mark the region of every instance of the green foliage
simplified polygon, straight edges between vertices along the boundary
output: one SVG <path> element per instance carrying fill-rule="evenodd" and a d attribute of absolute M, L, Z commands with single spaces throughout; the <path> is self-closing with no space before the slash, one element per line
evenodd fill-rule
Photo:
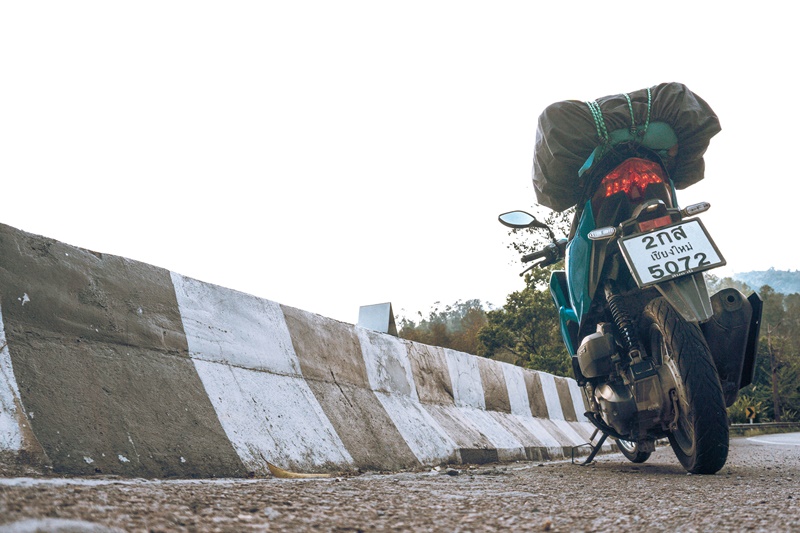
<path fill-rule="evenodd" d="M 509 295 L 503 308 L 491 311 L 487 314 L 488 324 L 478 334 L 483 347 L 478 353 L 487 357 L 503 360 L 517 365 L 562 376 L 572 376 L 571 361 L 561 338 L 557 315 L 554 309 L 552 298 L 546 287 L 551 269 L 533 269 L 526 277 L 526 288 Z"/>
<path fill-rule="evenodd" d="M 728 414 L 731 422 L 740 424 L 749 423 L 749 420 L 746 415 L 746 408 L 751 407 L 755 408 L 756 416 L 753 422 L 761 422 L 760 416 L 765 412 L 764 405 L 764 399 L 756 399 L 755 395 L 751 393 L 752 394 L 740 394 L 737 400 L 728 410 Z"/>
<path fill-rule="evenodd" d="M 729 415 L 734 422 L 745 423 L 744 410 L 748 403 L 757 408 L 757 421 L 798 421 L 800 410 L 800 294 L 794 293 L 786 295 L 765 284 L 757 290 L 763 301 L 761 336 L 758 348 L 754 383 L 740 391 L 740 398 L 729 410 Z M 772 270 L 761 273 L 751 273 L 736 276 L 741 279 L 719 278 L 710 273 L 705 275 L 711 294 L 730 286 L 748 295 L 753 291 L 742 279 L 757 281 L 766 279 L 770 276 L 785 286 L 790 279 L 800 282 L 800 272 L 783 272 Z"/>
<path fill-rule="evenodd" d="M 756 369 L 753 383 L 741 391 L 740 395 L 758 406 L 758 421 L 798 421 L 800 410 L 800 294 L 785 295 L 777 292 L 770 286 L 765 285 L 758 290 L 764 305 L 762 317 L 761 335 L 757 353 Z M 729 411 L 734 409 L 736 403 Z"/>
<path fill-rule="evenodd" d="M 478 354 L 536 370 L 548 372 L 556 375 L 572 377 L 571 361 L 561 338 L 558 317 L 548 287 L 548 283 L 551 271 L 563 267 L 563 263 L 546 268 L 535 268 L 525 275 L 526 287 L 509 295 L 504 306 L 487 314 L 488 323 L 479 334 L 481 346 Z M 510 230 L 509 234 L 513 239 L 509 246 L 518 256 L 540 249 L 552 241 L 550 234 L 545 229 Z M 552 229 L 557 238 L 568 236 L 575 208 L 559 213 L 552 210 L 543 222 Z"/>
<path fill-rule="evenodd" d="M 472 299 L 465 302 L 458 301 L 441 309 L 439 301 L 435 303 L 427 318 L 423 318 L 422 313 L 418 313 L 420 319 L 416 322 L 405 317 L 400 318 L 400 330 L 398 334 L 401 338 L 431 345 L 444 347 L 471 354 L 478 354 L 481 347 L 478 337 L 479 332 L 487 323 L 486 312 L 483 304 L 480 300 Z"/>
<path fill-rule="evenodd" d="M 744 294 L 748 295 L 753 292 L 747 284 L 743 282 L 730 277 L 720 278 L 713 274 L 706 271 L 705 276 L 710 295 L 726 288 L 733 288 L 738 290 Z"/>

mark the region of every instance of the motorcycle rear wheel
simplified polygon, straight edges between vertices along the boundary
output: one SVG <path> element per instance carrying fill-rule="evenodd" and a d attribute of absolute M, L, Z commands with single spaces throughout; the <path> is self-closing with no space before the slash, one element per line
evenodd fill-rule
<path fill-rule="evenodd" d="M 644 311 L 642 321 L 642 339 L 650 354 L 662 365 L 660 373 L 664 393 L 669 395 L 672 415 L 675 423 L 668 436 L 672 448 L 679 461 L 688 472 L 696 474 L 714 474 L 723 467 L 727 459 L 729 444 L 729 430 L 727 413 L 719 378 L 708 346 L 698 325 L 684 320 L 664 298 L 657 298 L 648 303 Z"/>
<path fill-rule="evenodd" d="M 643 463 L 647 461 L 651 455 L 651 452 L 639 451 L 639 448 L 636 442 L 619 439 L 616 439 L 617 445 L 621 453 L 630 461 L 634 463 Z"/>

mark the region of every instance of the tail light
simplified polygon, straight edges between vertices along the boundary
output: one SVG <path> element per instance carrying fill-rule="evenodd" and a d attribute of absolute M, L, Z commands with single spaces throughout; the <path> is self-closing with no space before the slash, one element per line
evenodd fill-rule
<path fill-rule="evenodd" d="M 666 178 L 661 166 L 657 163 L 649 160 L 637 158 L 632 158 L 627 160 L 614 169 L 602 181 L 598 193 L 606 198 L 623 191 L 633 202 L 642 198 L 647 187 L 652 184 L 665 182 Z"/>

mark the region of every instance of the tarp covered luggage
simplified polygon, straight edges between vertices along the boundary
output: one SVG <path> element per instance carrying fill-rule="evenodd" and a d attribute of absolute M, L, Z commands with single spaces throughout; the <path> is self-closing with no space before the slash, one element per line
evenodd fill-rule
<path fill-rule="evenodd" d="M 629 137 L 643 136 L 645 127 L 653 123 L 664 123 L 671 127 L 677 139 L 677 153 L 670 173 L 676 188 L 683 189 L 703 179 L 704 171 L 703 157 L 711 138 L 721 130 L 718 118 L 707 103 L 682 84 L 672 82 L 655 86 L 630 93 L 599 98 L 593 103 L 571 100 L 554 103 L 547 107 L 539 117 L 534 154 L 533 181 L 538 203 L 557 211 L 562 211 L 577 204 L 585 186 L 585 176 L 579 176 L 579 172 L 595 149 L 604 144 L 613 144 L 608 133 L 633 130 Z M 598 110 L 603 114 L 599 124 L 596 115 Z"/>

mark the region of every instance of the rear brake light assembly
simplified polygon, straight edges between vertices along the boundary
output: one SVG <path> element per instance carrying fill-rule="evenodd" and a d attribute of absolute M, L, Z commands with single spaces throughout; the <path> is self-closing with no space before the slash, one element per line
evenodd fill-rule
<path fill-rule="evenodd" d="M 644 159 L 636 158 L 631 158 L 621 164 L 613 170 L 602 180 L 600 188 L 606 198 L 623 191 L 633 202 L 643 198 L 645 191 L 649 185 L 657 183 L 664 183 L 666 179 L 663 170 L 658 163 Z"/>

